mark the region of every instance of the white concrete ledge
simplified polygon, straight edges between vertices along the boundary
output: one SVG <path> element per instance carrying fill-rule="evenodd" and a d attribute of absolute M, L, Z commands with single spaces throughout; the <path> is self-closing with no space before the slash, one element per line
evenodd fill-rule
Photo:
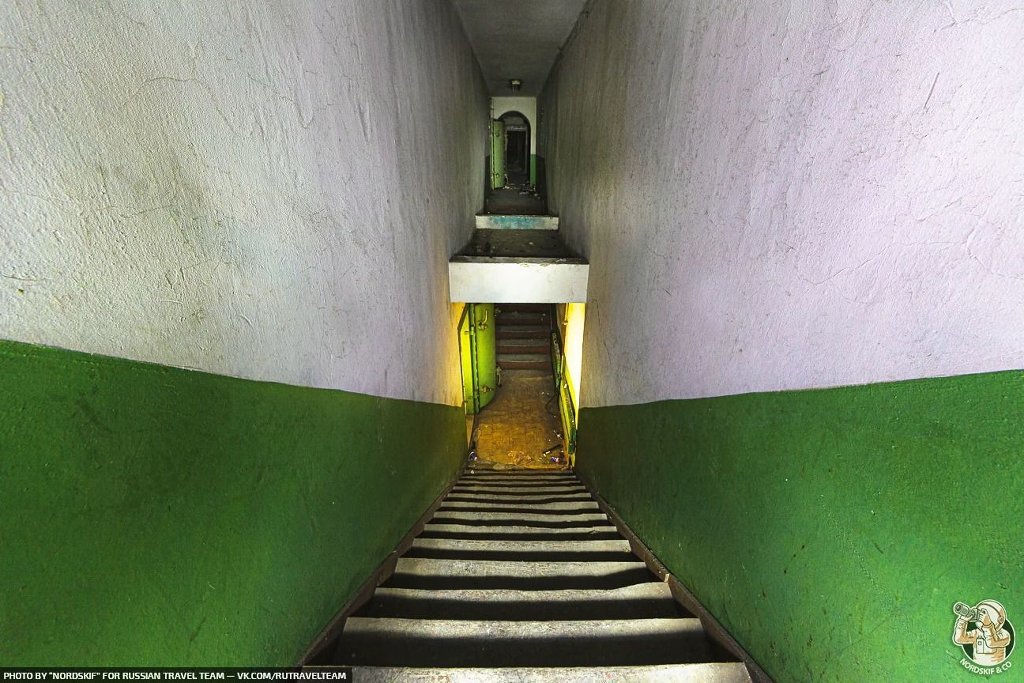
<path fill-rule="evenodd" d="M 452 302 L 497 303 L 567 303 L 586 302 L 589 266 L 583 259 L 540 259 L 456 257 L 449 262 L 450 296 Z"/>

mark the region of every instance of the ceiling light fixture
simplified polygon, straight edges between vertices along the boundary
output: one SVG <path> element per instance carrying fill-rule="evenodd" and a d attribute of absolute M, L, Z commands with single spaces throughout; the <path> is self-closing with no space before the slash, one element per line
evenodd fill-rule
<path fill-rule="evenodd" d="M 518 79 L 509 79 L 509 89 L 513 92 L 518 92 L 522 85 L 522 80 Z"/>

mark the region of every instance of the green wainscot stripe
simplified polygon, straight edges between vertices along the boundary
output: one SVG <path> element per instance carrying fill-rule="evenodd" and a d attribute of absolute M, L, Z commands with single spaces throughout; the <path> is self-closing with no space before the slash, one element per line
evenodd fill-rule
<path fill-rule="evenodd" d="M 959 664 L 964 652 L 952 642 L 955 601 L 1000 600 L 1020 634 L 1024 626 L 1024 372 L 1006 372 L 820 390 L 754 394 L 583 410 L 580 416 L 577 467 L 659 557 L 778 682 L 978 680 Z M 1009 657 L 1024 671 L 1024 644 Z"/>
<path fill-rule="evenodd" d="M 10 342 L 0 342 L 0 651 L 1 665 L 290 665 L 390 551 L 455 474 L 465 453 L 465 426 L 462 408 L 253 381 Z"/>

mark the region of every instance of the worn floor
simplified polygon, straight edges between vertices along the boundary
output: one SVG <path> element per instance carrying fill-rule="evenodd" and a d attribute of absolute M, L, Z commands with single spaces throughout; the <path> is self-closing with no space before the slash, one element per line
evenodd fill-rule
<path fill-rule="evenodd" d="M 547 205 L 545 199 L 532 193 L 522 194 L 525 190 L 517 187 L 509 189 L 502 188 L 490 191 L 486 197 L 485 206 L 485 212 L 491 214 L 542 215 L 547 214 Z"/>
<path fill-rule="evenodd" d="M 550 459 L 560 453 L 560 448 L 546 454 L 546 450 L 562 444 L 561 428 L 554 393 L 553 380 L 550 372 L 535 370 L 505 370 L 502 376 L 502 384 L 493 400 L 478 416 L 476 434 L 478 463 L 486 468 L 487 464 L 535 469 L 563 469 L 564 464 Z"/>
<path fill-rule="evenodd" d="M 480 229 L 474 231 L 470 241 L 454 256 L 459 257 L 477 257 L 516 258 L 520 259 L 531 258 L 561 259 L 572 260 L 580 257 L 565 245 L 558 231 L 552 230 L 512 229 Z"/>

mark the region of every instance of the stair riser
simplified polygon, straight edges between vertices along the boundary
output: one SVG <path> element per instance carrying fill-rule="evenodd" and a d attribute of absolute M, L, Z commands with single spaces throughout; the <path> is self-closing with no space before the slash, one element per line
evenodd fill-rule
<path fill-rule="evenodd" d="M 469 503 L 487 503 L 528 505 L 532 504 L 543 505 L 558 503 L 572 503 L 580 501 L 590 501 L 589 497 L 566 495 L 558 496 L 536 497 L 525 496 L 518 494 L 505 495 L 499 494 L 484 495 L 454 494 L 446 498 L 446 503 L 452 502 Z"/>
<path fill-rule="evenodd" d="M 466 683 L 495 683 L 502 681 L 525 683 L 591 683 L 598 681 L 621 683 L 751 683 L 752 679 L 744 665 L 737 662 L 712 662 L 663 665 L 652 665 L 621 667 L 606 666 L 602 667 L 492 668 L 435 668 L 355 667 L 352 678 L 360 683 Z"/>
<path fill-rule="evenodd" d="M 564 541 L 616 540 L 622 537 L 615 528 L 609 526 L 578 529 L 557 529 L 530 527 L 499 526 L 491 527 L 475 527 L 460 525 L 433 524 L 426 527 L 420 537 L 434 539 L 483 540 L 506 541 L 526 541 L 541 540 Z"/>
<path fill-rule="evenodd" d="M 547 340 L 551 334 L 550 330 L 546 328 L 518 327 L 499 328 L 495 331 L 497 340 L 510 339 L 524 339 Z"/>
<path fill-rule="evenodd" d="M 611 552 L 533 551 L 529 552 L 496 550 L 490 551 L 468 551 L 437 549 L 412 549 L 403 557 L 438 559 L 461 560 L 480 560 L 544 562 L 625 562 L 635 558 L 630 552 Z"/>
<path fill-rule="evenodd" d="M 550 324 L 550 316 L 545 313 L 522 313 L 514 312 L 508 313 L 503 311 L 496 316 L 496 323 L 499 328 L 505 328 L 523 326 L 546 326 Z"/>
<path fill-rule="evenodd" d="M 356 665 L 423 666 L 449 666 L 456 660 L 463 666 L 593 666 L 665 664 L 681 661 L 703 662 L 713 660 L 715 654 L 698 623 L 687 630 L 660 632 L 642 628 L 645 623 L 659 620 L 639 620 L 635 622 L 619 622 L 616 629 L 594 628 L 591 634 L 577 628 L 568 632 L 563 623 L 590 624 L 595 622 L 505 622 L 499 632 L 482 624 L 499 624 L 503 622 L 463 622 L 463 630 L 456 631 L 445 624 L 420 630 L 415 627 L 423 622 L 403 623 L 401 630 L 392 629 L 392 620 L 352 620 L 343 635 L 339 663 Z"/>
<path fill-rule="evenodd" d="M 498 365 L 504 370 L 534 370 L 543 371 L 551 369 L 551 364 L 549 360 L 539 361 L 503 361 L 499 358 Z"/>
<path fill-rule="evenodd" d="M 452 493 L 463 494 L 500 495 L 504 494 L 532 496 L 555 496 L 569 494 L 588 493 L 583 486 L 567 486 L 554 484 L 550 485 L 522 486 L 515 484 L 502 485 L 496 484 L 465 484 L 460 483 L 452 488 Z"/>
<path fill-rule="evenodd" d="M 538 342 L 534 343 L 533 340 L 521 340 L 529 342 L 528 344 L 516 344 L 508 343 L 514 340 L 505 340 L 497 345 L 497 352 L 499 356 L 509 354 L 529 354 L 547 357 L 550 355 L 550 347 L 545 343 Z"/>
<path fill-rule="evenodd" d="M 516 502 L 504 503 L 500 502 L 494 503 L 487 503 L 476 501 L 469 502 L 446 500 L 438 509 L 446 511 L 455 511 L 459 510 L 484 512 L 495 511 L 519 512 L 544 514 L 559 513 L 571 514 L 576 513 L 592 513 L 600 511 L 597 503 L 592 501 L 575 501 L 563 503 L 556 503 L 542 504 L 534 502 L 526 504 Z"/>
<path fill-rule="evenodd" d="M 516 486 L 535 486 L 539 485 L 556 486 L 574 486 L 583 487 L 583 482 L 573 476 L 565 476 L 555 473 L 550 474 L 540 474 L 530 477 L 506 477 L 494 475 L 490 476 L 475 474 L 465 474 L 457 481 L 455 485 L 471 483 L 479 485 Z"/>
<path fill-rule="evenodd" d="M 367 607 L 365 617 L 394 617 L 414 619 L 496 620 L 515 621 L 540 620 L 561 620 L 674 618 L 680 616 L 676 604 L 672 599 L 649 599 L 624 601 L 600 600 L 569 602 L 538 601 L 526 602 L 509 602 L 477 600 L 469 601 L 448 600 L 440 597 L 431 599 L 390 598 L 374 599 Z M 431 595 L 442 595 L 438 592 Z"/>
<path fill-rule="evenodd" d="M 384 584 L 388 587 L 433 590 L 478 589 L 498 589 L 532 591 L 541 590 L 586 589 L 615 589 L 649 580 L 652 575 L 644 568 L 621 571 L 600 576 L 486 576 L 413 575 L 397 572 Z"/>

